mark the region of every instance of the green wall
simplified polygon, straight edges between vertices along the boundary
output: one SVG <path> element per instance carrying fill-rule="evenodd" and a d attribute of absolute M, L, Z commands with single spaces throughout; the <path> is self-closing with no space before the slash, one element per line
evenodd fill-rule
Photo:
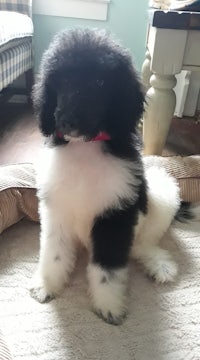
<path fill-rule="evenodd" d="M 79 19 L 59 17 L 36 15 L 33 16 L 34 27 L 35 31 L 34 45 L 35 49 L 35 71 L 38 72 L 38 68 L 43 52 L 48 46 L 53 36 L 59 31 L 63 29 L 79 25 L 80 26 L 86 26 L 106 28 L 108 29 L 118 37 L 124 45 L 130 49 L 133 55 L 134 61 L 139 71 L 140 69 L 144 58 L 147 11 L 148 0 L 112 0 L 109 6 L 108 21 L 99 21 Z"/>

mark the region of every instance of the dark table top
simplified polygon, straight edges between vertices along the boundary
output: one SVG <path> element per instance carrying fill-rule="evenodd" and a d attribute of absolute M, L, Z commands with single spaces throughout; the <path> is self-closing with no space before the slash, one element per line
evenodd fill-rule
<path fill-rule="evenodd" d="M 159 28 L 173 29 L 186 30 L 190 29 L 193 30 L 200 30 L 200 12 L 178 11 L 166 11 L 154 9 L 150 9 L 148 12 L 149 19 L 149 23 L 153 26 Z"/>

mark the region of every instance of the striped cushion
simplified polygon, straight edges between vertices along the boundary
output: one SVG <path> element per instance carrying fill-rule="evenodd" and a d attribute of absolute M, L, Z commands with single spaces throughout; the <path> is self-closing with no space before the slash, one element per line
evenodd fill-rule
<path fill-rule="evenodd" d="M 38 212 L 38 201 L 36 195 L 36 190 L 29 188 L 14 188 L 8 189 L 0 192 L 0 234 L 6 229 L 19 221 L 24 218 L 28 219 L 35 222 L 39 221 Z M 0 359 L 1 360 L 1 356 Z"/>
<path fill-rule="evenodd" d="M 1 178 L 0 187 L 0 233 L 7 228 L 12 225 L 19 221 L 25 217 L 33 221 L 38 221 L 38 199 L 37 201 L 35 186 L 36 188 L 35 173 L 34 168 L 32 164 L 17 164 L 15 165 L 0 166 L 0 180 Z"/>
<path fill-rule="evenodd" d="M 0 0 L 0 10 L 4 10 L 13 11 L 25 14 L 31 16 L 32 12 L 32 0 Z"/>
<path fill-rule="evenodd" d="M 7 50 L 2 53 L 0 53 L 0 91 L 5 87 L 11 83 L 19 76 L 25 72 L 33 66 L 32 51 L 32 44 L 31 40 L 27 40 L 26 42 L 17 46 Z"/>
<path fill-rule="evenodd" d="M 0 360 L 12 360 L 11 354 L 3 337 L 2 333 L 0 331 Z"/>
<path fill-rule="evenodd" d="M 1 50 L 1 46 L 4 45 L 10 41 L 14 39 L 18 39 L 26 37 L 30 37 L 33 36 L 33 24 L 31 18 L 26 15 L 20 14 L 20 13 L 5 11 L 0 11 L 0 52 Z"/>

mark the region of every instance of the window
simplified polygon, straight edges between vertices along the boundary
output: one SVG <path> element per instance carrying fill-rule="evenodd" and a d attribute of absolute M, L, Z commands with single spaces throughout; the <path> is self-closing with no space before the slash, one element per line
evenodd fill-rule
<path fill-rule="evenodd" d="M 108 6 L 111 0 L 41 0 L 33 0 L 33 13 L 35 14 L 55 16 L 69 17 L 78 18 L 88 19 L 101 20 L 107 20 Z"/>

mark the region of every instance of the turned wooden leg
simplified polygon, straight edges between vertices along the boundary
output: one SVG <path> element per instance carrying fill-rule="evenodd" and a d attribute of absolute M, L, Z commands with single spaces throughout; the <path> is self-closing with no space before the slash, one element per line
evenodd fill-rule
<path fill-rule="evenodd" d="M 34 77 L 33 68 L 32 68 L 27 71 L 26 71 L 25 75 L 26 89 L 27 95 L 27 99 L 29 104 L 32 105 L 32 100 L 31 98 L 32 90 L 34 82 Z"/>
<path fill-rule="evenodd" d="M 152 73 L 152 71 L 150 69 L 151 59 L 149 51 L 147 50 L 145 54 L 145 59 L 143 63 L 142 70 L 141 75 L 142 73 L 142 84 L 143 82 L 145 92 L 147 92 L 151 86 L 150 84 L 150 80 Z M 142 133 L 143 125 L 143 118 L 141 118 L 139 124 L 139 128 Z"/>
<path fill-rule="evenodd" d="M 142 68 L 142 81 L 145 88 L 146 92 L 149 90 L 150 86 L 150 80 L 152 73 L 152 71 L 150 69 L 151 59 L 149 51 L 147 50 L 145 54 L 145 59 Z"/>
<path fill-rule="evenodd" d="M 143 128 L 144 150 L 144 154 L 150 154 L 161 155 L 164 147 L 173 114 L 175 109 L 176 99 L 175 93 L 173 89 L 176 84 L 176 79 L 174 75 L 163 75 L 153 74 L 150 79 L 151 88 L 147 91 L 147 102 L 145 111 L 143 119 Z"/>

